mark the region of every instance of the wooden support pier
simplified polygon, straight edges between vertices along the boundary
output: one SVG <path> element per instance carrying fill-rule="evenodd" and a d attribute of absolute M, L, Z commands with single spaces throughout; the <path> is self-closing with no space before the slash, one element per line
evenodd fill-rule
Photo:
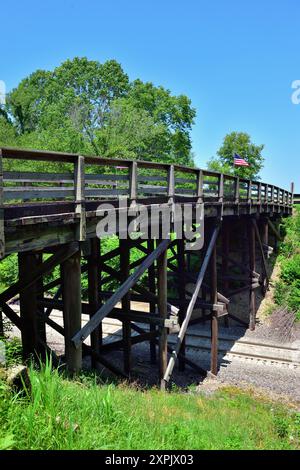
<path fill-rule="evenodd" d="M 151 162 L 123 160 L 28 150 L 2 148 L 0 152 L 0 259 L 17 253 L 19 276 L 15 283 L 0 294 L 0 312 L 21 330 L 24 357 L 44 357 L 48 352 L 46 324 L 63 336 L 65 344 L 64 362 L 71 375 L 81 371 L 83 356 L 90 356 L 92 367 L 104 366 L 112 373 L 128 379 L 135 377 L 132 348 L 142 342 L 149 342 L 149 360 L 157 369 L 158 383 L 164 390 L 169 383 L 177 360 L 180 372 L 189 366 L 202 375 L 207 372 L 187 356 L 185 337 L 190 325 L 208 321 L 211 325 L 211 374 L 218 373 L 218 327 L 221 316 L 226 325 L 236 323 L 255 329 L 256 311 L 256 289 L 260 286 L 264 294 L 268 287 L 268 260 L 272 240 L 279 239 L 278 220 L 292 214 L 293 193 L 272 185 L 199 169 Z M 102 322 L 107 316 L 122 321 L 122 339 L 112 342 L 103 341 Z M 232 313 L 230 300 L 242 292 L 249 293 L 249 314 L 246 322 Z M 200 227 L 200 243 L 193 251 L 188 234 L 183 234 L 186 223 L 183 216 L 187 207 L 191 209 L 190 221 L 192 230 Z M 114 230 L 108 227 L 107 235 L 114 235 L 120 242 L 112 247 L 99 234 L 99 223 L 104 226 L 109 215 L 114 221 Z M 110 358 L 111 352 L 123 350 L 123 363 L 116 365 Z M 51 316 L 54 309 L 63 312 L 63 326 L 55 322 Z M 133 301 L 148 304 L 148 311 L 133 308 Z M 178 335 L 174 347 L 168 344 L 168 334 Z M 156 210 L 160 211 L 155 223 L 150 223 L 150 215 Z M 19 314 L 10 306 L 12 300 L 19 302 Z M 164 234 L 164 224 L 169 216 L 170 230 Z M 83 325 L 82 314 L 88 314 L 88 321 Z M 141 214 L 147 217 L 147 224 L 142 223 Z M 30 172 L 26 169 L 30 161 Z"/>

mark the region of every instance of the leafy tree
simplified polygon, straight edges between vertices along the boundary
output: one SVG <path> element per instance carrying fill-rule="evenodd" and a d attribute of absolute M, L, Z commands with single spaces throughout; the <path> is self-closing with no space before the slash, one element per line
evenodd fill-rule
<path fill-rule="evenodd" d="M 211 159 L 208 163 L 208 168 L 212 170 L 231 174 L 245 178 L 255 179 L 259 179 L 259 173 L 263 166 L 264 159 L 262 153 L 264 145 L 256 145 L 251 142 L 251 138 L 247 133 L 239 132 L 233 132 L 226 135 L 222 145 L 217 153 L 217 157 Z M 239 155 L 249 163 L 248 167 L 240 166 L 234 166 L 233 158 L 235 153 Z"/>
<path fill-rule="evenodd" d="M 155 124 L 164 124 L 168 137 L 169 147 L 167 151 L 170 159 L 187 165 L 192 164 L 191 157 L 191 146 L 190 131 L 196 114 L 195 109 L 191 107 L 191 102 L 189 98 L 183 95 L 175 96 L 171 96 L 170 91 L 161 87 L 156 87 L 150 82 L 144 83 L 140 80 L 135 80 L 132 85 L 128 95 L 128 100 L 137 108 L 142 107 L 152 118 Z"/>
<path fill-rule="evenodd" d="M 42 112 L 41 105 L 51 78 L 51 73 L 41 70 L 37 70 L 28 77 L 22 80 L 16 89 L 12 90 L 12 92 L 8 94 L 7 101 L 7 108 L 8 112 L 12 117 L 17 130 L 21 134 L 33 131 L 37 129 Z"/>
<path fill-rule="evenodd" d="M 15 145 L 16 141 L 16 133 L 14 128 L 12 124 L 7 119 L 7 118 L 0 114 L 0 145 L 5 146 L 10 146 Z"/>
<path fill-rule="evenodd" d="M 141 108 L 136 108 L 127 98 L 118 100 L 114 103 L 107 119 L 107 125 L 99 130 L 96 135 L 96 146 L 102 149 L 101 155 L 119 158 L 130 158 L 142 160 L 147 160 L 166 161 L 170 158 L 171 146 L 168 131 L 162 123 L 155 123 L 153 118 L 148 112 Z"/>
<path fill-rule="evenodd" d="M 16 146 L 89 154 L 166 161 L 174 161 L 184 164 L 192 164 L 190 132 L 195 113 L 187 96 L 172 96 L 170 92 L 162 87 L 156 87 L 151 83 L 143 83 L 140 79 L 130 83 L 127 75 L 114 59 L 101 64 L 96 61 L 76 57 L 66 61 L 52 71 L 38 70 L 23 80 L 9 95 L 6 109 L 7 117 L 11 119 L 16 133 Z"/>

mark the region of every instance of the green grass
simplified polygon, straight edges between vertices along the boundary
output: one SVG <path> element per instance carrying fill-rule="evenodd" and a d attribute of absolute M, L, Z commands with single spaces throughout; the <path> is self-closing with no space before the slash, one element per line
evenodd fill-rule
<path fill-rule="evenodd" d="M 64 378 L 48 364 L 40 371 L 30 368 L 30 374 L 32 389 L 30 396 L 25 394 L 14 394 L 5 386 L 4 382 L 0 382 L 0 449 L 152 449 L 156 450 L 201 449 L 290 449 L 299 448 L 300 430 L 300 415 L 280 406 L 269 403 L 234 388 L 224 390 L 209 398 L 195 393 L 181 393 L 177 391 L 163 393 L 155 389 L 143 391 L 124 385 L 98 385 L 95 378 L 87 377 L 72 381 Z"/>

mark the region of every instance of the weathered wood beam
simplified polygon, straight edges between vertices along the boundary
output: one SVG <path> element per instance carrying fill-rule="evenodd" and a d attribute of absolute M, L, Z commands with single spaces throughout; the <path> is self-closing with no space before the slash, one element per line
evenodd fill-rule
<path fill-rule="evenodd" d="M 150 324 L 150 331 L 152 335 L 150 339 L 150 358 L 151 364 L 156 364 L 156 342 L 154 336 L 157 331 L 156 325 Z M 152 294 L 156 295 L 156 280 L 155 265 L 155 261 L 148 269 L 148 286 L 149 290 Z M 154 251 L 155 247 L 155 243 L 153 239 L 148 239 L 147 246 L 148 252 L 148 256 Z M 151 312 L 155 312 L 156 306 L 156 301 L 150 300 L 149 304 L 149 308 Z"/>
<path fill-rule="evenodd" d="M 47 273 L 51 271 L 59 264 L 63 262 L 71 256 L 78 251 L 78 242 L 72 242 L 67 247 L 63 246 L 59 251 L 45 261 L 33 271 L 29 273 L 28 277 L 20 279 L 2 293 L 0 295 L 0 303 L 6 302 L 20 292 L 27 289 L 32 285 L 42 276 Z"/>
<path fill-rule="evenodd" d="M 167 250 L 168 244 L 166 244 L 165 249 L 161 252 L 157 262 L 157 267 L 158 299 L 158 312 L 160 317 L 163 321 L 167 319 Z M 165 388 L 165 384 L 164 377 L 167 365 L 167 356 L 168 334 L 167 329 L 164 325 L 159 328 L 159 376 L 160 386 L 163 391 Z M 158 246 L 159 247 L 163 245 L 164 241 L 160 240 Z"/>
<path fill-rule="evenodd" d="M 78 373 L 82 366 L 82 345 L 81 343 L 75 348 L 71 338 L 81 329 L 81 286 L 80 251 L 78 250 L 73 255 L 68 257 L 61 265 L 62 292 L 63 306 L 63 311 L 65 339 L 65 352 L 67 369 L 72 374 Z"/>
<path fill-rule="evenodd" d="M 74 335 L 73 340 L 73 344 L 77 349 L 82 343 L 107 315 L 123 297 L 134 286 L 143 274 L 168 246 L 171 240 L 166 239 L 157 247 L 137 269 L 134 273 L 129 276 L 128 278 L 112 296 L 93 316 L 89 321 L 79 332 Z"/>
<path fill-rule="evenodd" d="M 186 310 L 186 274 L 185 276 L 186 270 L 185 243 L 184 239 L 183 237 L 177 241 L 177 246 L 178 258 L 177 256 L 178 264 L 178 291 L 180 302 L 179 307 L 180 305 L 179 316 L 179 321 L 180 327 L 184 321 Z M 180 357 L 178 362 L 179 370 L 182 372 L 185 368 L 185 363 L 184 359 L 185 355 L 185 336 L 182 341 L 181 347 L 179 353 L 180 351 Z"/>
<path fill-rule="evenodd" d="M 77 156 L 74 166 L 75 203 L 75 213 L 79 215 L 79 219 L 76 230 L 76 240 L 81 241 L 85 240 L 86 236 L 86 223 L 85 200 L 85 160 L 83 156 Z"/>
<path fill-rule="evenodd" d="M 124 370 L 125 373 L 130 376 L 131 366 L 131 329 L 130 320 L 124 319 L 122 322 L 122 329 L 124 349 L 123 348 Z M 129 240 L 125 239 L 119 239 L 120 246 L 120 271 L 123 283 L 127 280 L 130 274 L 130 251 Z M 126 316 L 130 311 L 130 295 L 129 290 L 123 297 L 121 301 L 122 310 Z"/>
<path fill-rule="evenodd" d="M 249 241 L 249 265 L 250 271 L 254 272 L 256 268 L 256 255 L 255 232 L 255 227 L 251 220 L 248 222 L 249 228 L 248 227 Z M 255 289 L 251 286 L 249 294 L 249 326 L 250 330 L 255 330 L 256 306 L 256 300 Z M 250 283 L 252 283 L 252 277 L 250 273 Z"/>
<path fill-rule="evenodd" d="M 211 318 L 211 372 L 213 375 L 217 375 L 218 367 L 218 312 L 213 308 Z M 216 242 L 213 248 L 210 261 L 210 271 L 211 271 L 210 275 L 211 279 L 210 292 L 210 297 L 212 305 L 217 303 L 217 257 Z"/>
<path fill-rule="evenodd" d="M 96 237 L 89 241 L 90 243 L 90 252 L 87 258 L 88 286 L 88 293 L 89 311 L 90 319 L 99 308 L 101 278 L 100 269 L 100 240 Z M 91 349 L 97 353 L 101 352 L 100 351 L 100 345 L 102 341 L 102 323 L 100 323 L 98 327 L 91 334 Z M 96 368 L 95 356 L 92 359 L 92 366 Z"/>
<path fill-rule="evenodd" d="M 38 356 L 39 350 L 39 341 L 38 322 L 37 286 L 36 281 L 30 284 L 30 288 L 24 289 L 20 292 L 20 315 L 22 322 L 21 334 L 22 344 L 22 350 L 24 359 L 28 359 L 32 355 Z M 38 258 L 36 254 L 30 253 L 18 253 L 19 279 L 26 284 L 29 280 L 31 275 L 38 267 Z"/>

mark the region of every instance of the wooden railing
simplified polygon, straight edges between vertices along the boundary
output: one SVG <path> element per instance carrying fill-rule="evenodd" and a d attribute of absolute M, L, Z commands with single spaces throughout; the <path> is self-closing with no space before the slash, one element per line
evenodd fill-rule
<path fill-rule="evenodd" d="M 15 205 L 22 203 L 36 203 L 66 201 L 75 201 L 76 211 L 80 211 L 83 203 L 92 200 L 115 199 L 119 197 L 127 197 L 132 201 L 165 196 L 171 202 L 177 195 L 181 198 L 187 198 L 200 202 L 247 204 L 274 204 L 291 207 L 293 200 L 292 193 L 273 185 L 201 169 L 160 163 L 95 157 L 86 157 L 70 154 L 2 148 L 0 152 L 0 207 Z M 1 165 L 3 169 L 3 178 L 1 178 Z"/>
<path fill-rule="evenodd" d="M 300 204 L 300 194 L 294 194 L 294 204 Z"/>

